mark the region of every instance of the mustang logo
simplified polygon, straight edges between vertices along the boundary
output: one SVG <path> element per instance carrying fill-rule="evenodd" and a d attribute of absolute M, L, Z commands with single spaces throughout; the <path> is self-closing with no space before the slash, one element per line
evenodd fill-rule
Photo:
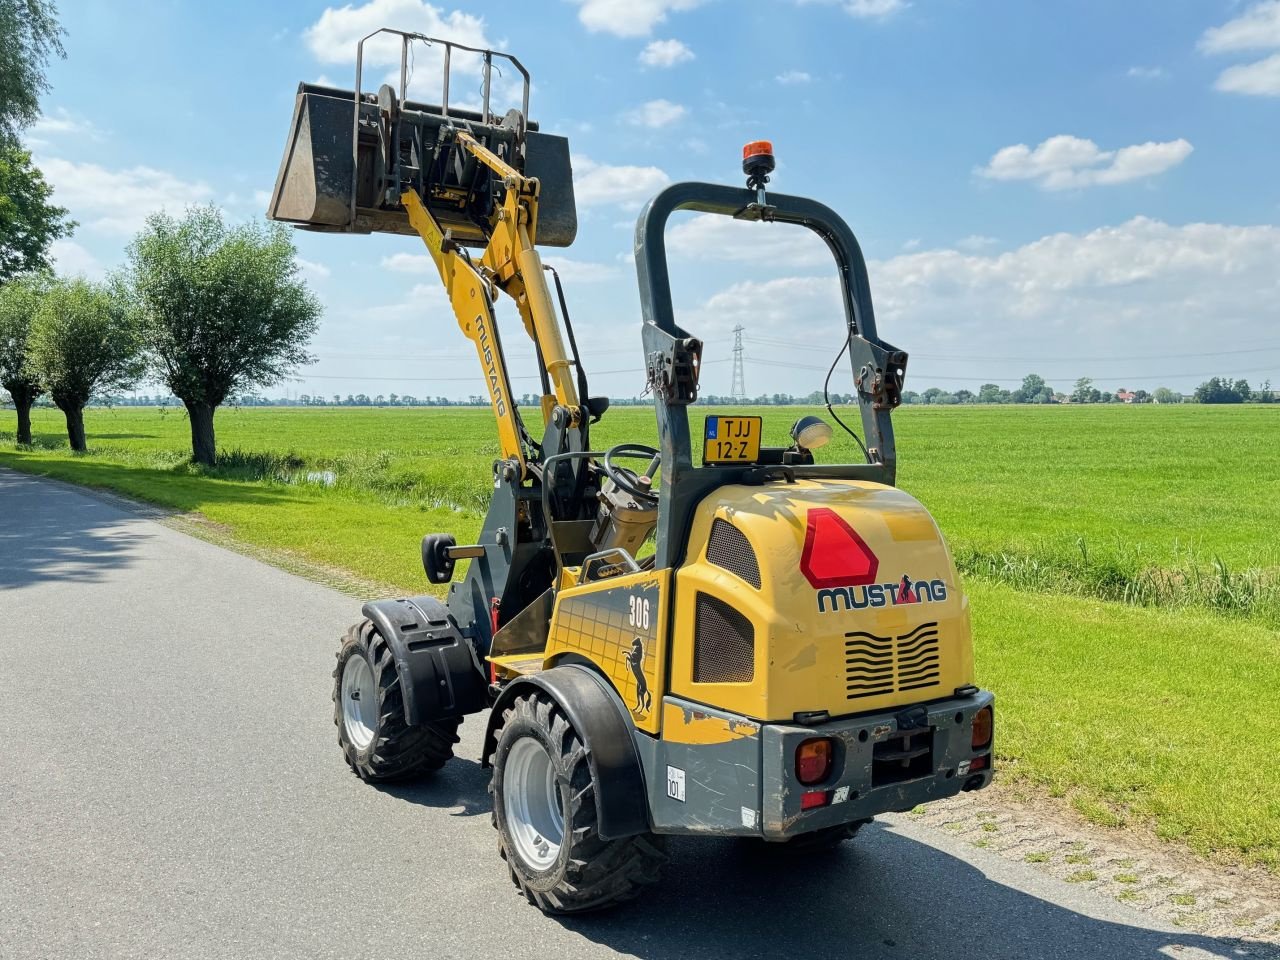
<path fill-rule="evenodd" d="M 647 712 L 652 706 L 652 696 L 643 670 L 644 652 L 644 646 L 641 637 L 635 636 L 630 650 L 626 655 L 625 659 L 636 680 L 636 705 L 633 709 L 633 713 L 640 714 Z"/>

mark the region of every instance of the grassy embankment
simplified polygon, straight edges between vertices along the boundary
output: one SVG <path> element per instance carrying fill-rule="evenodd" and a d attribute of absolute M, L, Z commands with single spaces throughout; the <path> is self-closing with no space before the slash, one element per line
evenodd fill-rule
<path fill-rule="evenodd" d="M 1269 735 L 1280 714 L 1280 408 L 907 408 L 897 417 L 901 485 L 928 505 L 949 537 L 973 599 L 981 681 L 999 694 L 1003 780 L 1046 786 L 1096 822 L 1141 824 L 1204 853 L 1280 866 L 1280 773 Z M 12 448 L 13 412 L 0 412 L 0 464 L 99 487 L 200 516 L 238 540 L 405 590 L 424 589 L 416 543 L 423 532 L 447 529 L 464 541 L 476 533 L 483 513 L 494 446 L 492 420 L 483 410 L 241 410 L 219 414 L 220 441 L 231 451 L 214 472 L 186 464 L 186 422 L 181 413 L 124 409 L 88 411 L 89 455 L 65 453 L 57 411 L 37 411 L 34 449 Z M 595 446 L 653 436 L 651 410 L 619 408 L 596 429 Z M 765 408 L 768 440 L 780 443 L 796 411 Z M 831 455 L 852 456 L 843 443 Z"/>

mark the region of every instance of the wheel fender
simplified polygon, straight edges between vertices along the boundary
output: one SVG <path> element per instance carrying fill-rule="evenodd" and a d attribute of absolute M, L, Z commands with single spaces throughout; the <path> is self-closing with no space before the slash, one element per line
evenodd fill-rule
<path fill-rule="evenodd" d="M 506 685 L 493 706 L 488 720 L 484 744 L 483 762 L 487 767 L 495 751 L 505 708 L 518 696 L 536 689 L 550 696 L 564 712 L 586 747 L 589 766 L 596 784 L 596 801 L 600 837 L 614 839 L 649 832 L 650 826 L 643 770 L 633 737 L 634 727 L 625 705 L 606 680 L 590 668 L 576 664 L 566 664 L 541 673 L 519 678 Z"/>
<path fill-rule="evenodd" d="M 484 674 L 470 644 L 450 617 L 446 606 L 434 597 L 424 596 L 404 599 L 389 599 L 365 603 L 362 613 L 372 622 L 391 650 L 402 689 L 406 723 L 412 726 L 477 712 L 485 707 L 487 687 Z"/>

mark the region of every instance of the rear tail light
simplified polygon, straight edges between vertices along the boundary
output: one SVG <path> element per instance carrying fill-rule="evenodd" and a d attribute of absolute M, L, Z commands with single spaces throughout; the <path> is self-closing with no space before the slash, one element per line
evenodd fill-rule
<path fill-rule="evenodd" d="M 993 730 L 993 712 L 991 706 L 986 706 L 973 715 L 971 745 L 974 750 L 984 749 L 991 743 Z"/>
<path fill-rule="evenodd" d="M 987 768 L 989 763 L 990 755 L 983 755 L 972 760 L 970 764 L 970 772 L 977 772 Z"/>
<path fill-rule="evenodd" d="M 810 785 L 822 782 L 830 775 L 834 753 L 833 742 L 830 738 L 813 738 L 804 741 L 796 748 L 795 769 L 797 778 L 803 785 Z"/>

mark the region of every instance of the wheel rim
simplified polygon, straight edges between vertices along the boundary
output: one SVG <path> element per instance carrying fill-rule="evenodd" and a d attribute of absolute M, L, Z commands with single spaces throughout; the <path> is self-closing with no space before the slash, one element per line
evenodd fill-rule
<path fill-rule="evenodd" d="M 375 734 L 377 718 L 377 691 L 372 671 L 365 657 L 358 653 L 351 656 L 345 664 L 342 677 L 341 690 L 343 721 L 348 738 L 359 749 L 365 749 L 372 741 Z"/>
<path fill-rule="evenodd" d="M 503 778 L 503 803 L 508 832 L 521 858 L 534 869 L 545 870 L 557 861 L 564 838 L 564 819 L 558 783 L 549 753 L 539 741 L 531 737 L 522 737 L 512 745 L 505 760 Z"/>

